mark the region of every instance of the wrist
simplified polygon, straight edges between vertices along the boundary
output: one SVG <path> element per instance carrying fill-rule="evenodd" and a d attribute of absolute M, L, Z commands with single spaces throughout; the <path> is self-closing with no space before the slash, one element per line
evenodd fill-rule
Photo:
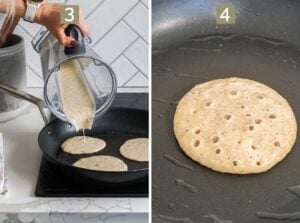
<path fill-rule="evenodd" d="M 34 22 L 39 24 L 43 25 L 43 10 L 45 6 L 46 2 L 45 4 L 42 4 L 37 10 L 35 15 Z"/>
<path fill-rule="evenodd" d="M 26 8 L 26 0 L 16 0 L 15 11 L 15 15 L 20 18 L 23 18 L 25 14 Z"/>
<path fill-rule="evenodd" d="M 25 12 L 23 15 L 23 19 L 31 23 L 35 22 L 36 23 L 40 23 L 40 25 L 43 21 L 42 22 L 43 14 L 43 8 L 44 0 L 24 0 L 26 6 L 25 7 Z"/>

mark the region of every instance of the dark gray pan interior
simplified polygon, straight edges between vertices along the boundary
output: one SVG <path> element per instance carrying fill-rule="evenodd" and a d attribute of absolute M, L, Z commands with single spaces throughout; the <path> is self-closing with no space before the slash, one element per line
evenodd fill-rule
<path fill-rule="evenodd" d="M 188 223 L 197 222 L 206 223 L 215 221 L 204 216 L 214 214 L 222 219 L 231 221 L 235 223 L 261 223 L 300 222 L 300 221 L 276 220 L 261 219 L 256 216 L 256 211 L 265 211 L 277 213 L 287 213 L 300 211 L 300 198 L 287 190 L 288 186 L 300 185 L 300 143 L 298 139 L 291 153 L 280 163 L 268 172 L 262 174 L 242 176 L 218 173 L 201 166 L 189 159 L 180 149 L 173 134 L 173 118 L 176 107 L 176 102 L 194 85 L 213 79 L 233 76 L 248 78 L 265 83 L 275 89 L 288 100 L 294 111 L 299 125 L 300 115 L 300 66 L 299 27 L 292 27 L 299 20 L 300 4 L 295 1 L 227 1 L 235 3 L 239 13 L 245 12 L 247 6 L 253 8 L 253 13 L 261 12 L 261 16 L 252 16 L 256 21 L 257 29 L 249 24 L 248 28 L 240 24 L 233 28 L 223 26 L 216 31 L 212 26 L 213 18 L 211 14 L 213 9 L 205 6 L 206 2 L 210 5 L 226 1 L 203 1 L 181 1 L 187 3 L 185 7 L 178 1 L 168 1 L 154 2 L 153 32 L 153 44 L 154 48 L 152 78 L 153 99 L 152 111 L 153 163 L 152 168 L 153 222 L 181 222 Z M 204 27 L 206 33 L 202 30 L 193 31 L 191 35 L 186 32 L 188 26 L 172 24 L 170 18 L 172 13 L 178 14 L 177 20 L 196 28 L 196 22 L 191 19 L 191 15 L 197 15 L 196 11 L 206 13 L 211 19 L 198 21 L 198 26 Z M 165 153 L 193 167 L 193 170 L 176 166 L 164 157 Z M 279 11 L 276 6 L 280 7 L 287 16 L 281 21 L 267 6 L 271 7 L 275 11 Z M 181 185 L 182 180 L 195 188 Z M 287 33 L 285 38 L 281 32 L 283 28 Z M 262 27 L 266 23 L 271 25 Z M 257 6 L 266 7 L 257 9 Z M 282 26 L 276 26 L 276 22 Z M 166 12 L 163 17 L 162 11 Z M 174 33 L 179 35 L 173 37 Z"/>

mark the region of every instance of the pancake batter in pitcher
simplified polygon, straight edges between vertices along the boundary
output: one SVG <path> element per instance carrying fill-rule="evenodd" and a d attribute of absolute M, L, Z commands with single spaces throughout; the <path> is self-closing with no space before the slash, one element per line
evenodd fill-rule
<path fill-rule="evenodd" d="M 93 98 L 86 85 L 78 66 L 78 62 L 74 60 L 70 60 L 61 65 L 60 75 L 58 75 L 58 79 L 61 97 L 63 105 L 63 110 L 67 118 L 77 131 L 87 129 L 91 129 L 93 123 L 95 112 L 95 103 Z"/>

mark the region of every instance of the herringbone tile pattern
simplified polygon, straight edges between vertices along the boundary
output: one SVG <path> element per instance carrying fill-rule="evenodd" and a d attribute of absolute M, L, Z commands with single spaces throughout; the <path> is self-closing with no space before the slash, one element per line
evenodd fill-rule
<path fill-rule="evenodd" d="M 149 8 L 147 0 L 56 0 L 50 2 L 65 2 L 68 4 L 79 4 L 85 16 L 91 31 L 92 47 L 108 64 L 110 64 L 116 73 L 118 81 L 118 86 L 119 90 L 125 89 L 127 91 L 147 91 L 148 85 L 148 17 Z M 38 24 L 32 24 L 21 21 L 16 31 L 24 37 L 26 45 L 27 73 L 27 77 L 28 87 L 34 88 L 38 88 L 43 86 L 39 55 L 32 49 L 30 42 L 32 38 L 40 28 Z"/>

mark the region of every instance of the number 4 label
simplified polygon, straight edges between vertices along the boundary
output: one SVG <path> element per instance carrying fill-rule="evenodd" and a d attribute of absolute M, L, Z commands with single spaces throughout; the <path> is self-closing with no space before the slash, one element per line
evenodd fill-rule
<path fill-rule="evenodd" d="M 235 6 L 231 5 L 218 5 L 216 9 L 216 23 L 219 24 L 235 24 L 236 15 Z"/>
<path fill-rule="evenodd" d="M 68 5 L 64 4 L 66 5 L 62 5 L 61 10 L 61 16 L 60 21 L 61 19 L 61 24 L 79 24 L 79 5 Z"/>

